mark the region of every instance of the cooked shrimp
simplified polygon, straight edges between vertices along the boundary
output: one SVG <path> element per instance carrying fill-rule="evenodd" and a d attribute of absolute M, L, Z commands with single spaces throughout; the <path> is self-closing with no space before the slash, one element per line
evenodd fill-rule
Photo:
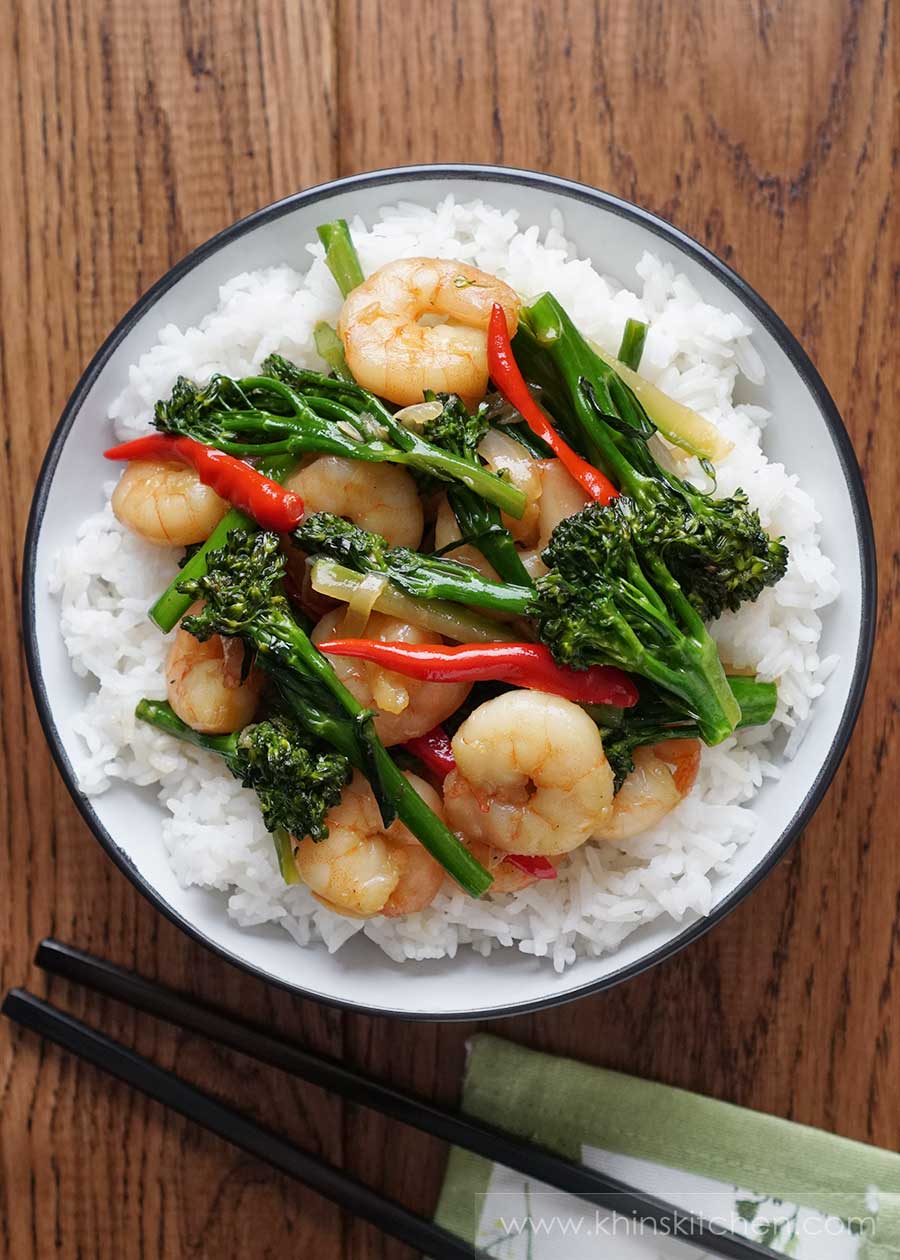
<path fill-rule="evenodd" d="M 423 510 L 415 483 L 406 469 L 390 464 L 373 464 L 333 455 L 323 455 L 310 462 L 285 480 L 285 487 L 301 495 L 308 512 L 327 511 L 381 535 L 392 545 L 417 548 L 421 540 L 424 526 Z"/>
<path fill-rule="evenodd" d="M 535 459 L 513 438 L 495 429 L 488 432 L 479 446 L 479 452 L 493 472 L 504 474 L 526 496 L 526 507 L 522 518 L 517 520 L 503 514 L 502 521 L 522 549 L 521 558 L 530 576 L 535 578 L 548 571 L 540 557 L 559 521 L 580 511 L 590 498 L 557 458 Z M 455 517 L 445 495 L 439 501 L 435 527 L 435 546 L 441 550 L 461 536 Z M 476 548 L 465 544 L 446 553 L 452 558 L 471 565 L 488 577 L 496 579 L 497 574 Z"/>
<path fill-rule="evenodd" d="M 469 841 L 480 840 L 509 853 L 550 856 L 571 851 L 585 842 L 604 823 L 610 813 L 613 793 L 613 775 L 606 759 L 598 729 L 579 706 L 563 698 L 532 691 L 510 691 L 483 704 L 464 721 L 451 742 L 458 767 L 444 781 L 444 800 L 449 820 Z"/>
<path fill-rule="evenodd" d="M 538 877 L 527 872 L 516 866 L 510 861 L 506 852 L 495 848 L 481 841 L 464 838 L 464 844 L 471 853 L 492 875 L 493 881 L 489 892 L 499 894 L 517 892 L 536 882 Z M 548 859 L 555 867 L 560 863 L 561 858 L 554 856 Z"/>
<path fill-rule="evenodd" d="M 343 343 L 348 367 L 360 384 L 400 406 L 420 402 L 426 389 L 456 393 L 471 405 L 483 398 L 488 380 L 486 333 L 493 303 L 504 306 L 510 337 L 516 330 L 520 300 L 515 292 L 496 277 L 457 261 L 419 257 L 392 261 L 373 273 L 345 299 L 337 328 Z M 443 316 L 447 322 L 438 324 L 420 322 L 424 316 Z"/>
<path fill-rule="evenodd" d="M 331 657 L 331 662 L 338 676 L 360 703 L 376 710 L 375 728 L 385 745 L 392 746 L 424 734 L 444 720 L 462 704 L 471 689 L 470 683 L 438 683 L 413 680 L 352 657 Z M 380 613 L 371 613 L 363 633 L 365 638 L 410 643 L 435 642 L 434 633 Z M 340 635 L 345 610 L 341 608 L 325 615 L 314 628 L 312 638 L 315 643 Z"/>
<path fill-rule="evenodd" d="M 616 842 L 634 837 L 654 826 L 687 795 L 696 780 L 700 761 L 700 743 L 696 740 L 669 740 L 656 745 L 636 749 L 634 755 L 635 768 L 626 778 L 615 798 L 610 816 L 594 833 L 597 838 Z"/>
<path fill-rule="evenodd" d="M 470 544 L 466 544 L 453 548 L 448 547 L 455 540 L 462 537 L 455 515 L 445 494 L 440 496 L 435 522 L 435 546 L 439 551 L 448 548 L 444 554 L 449 558 L 475 568 L 485 576 L 493 580 L 499 580 L 498 575 L 491 564 L 477 548 Z"/>
<path fill-rule="evenodd" d="M 357 772 L 344 790 L 341 802 L 327 813 L 328 838 L 317 843 L 306 836 L 295 846 L 294 857 L 299 875 L 320 902 L 336 912 L 353 917 L 368 917 L 378 914 L 392 917 L 414 913 L 429 905 L 443 882 L 443 869 L 400 821 L 385 831 L 375 798 L 366 780 Z M 431 808 L 442 817 L 442 804 L 436 791 L 418 777 L 406 771 L 405 777 Z"/>
<path fill-rule="evenodd" d="M 167 699 L 178 717 L 194 730 L 209 734 L 226 734 L 240 730 L 252 721 L 263 684 L 263 676 L 255 667 L 242 683 L 243 647 L 239 642 L 214 636 L 202 643 L 185 630 L 178 628 L 166 662 Z M 193 604 L 188 614 L 196 612 L 201 604 Z"/>
<path fill-rule="evenodd" d="M 207 540 L 230 506 L 209 487 L 203 484 L 193 470 L 173 462 L 133 461 L 126 466 L 114 491 L 111 502 L 114 514 L 121 523 L 147 541 L 157 545 L 186 546 Z"/>
<path fill-rule="evenodd" d="M 539 520 L 537 545 L 522 554 L 522 561 L 532 578 L 536 578 L 547 571 L 546 567 L 541 558 L 541 553 L 548 543 L 553 531 L 562 520 L 579 512 L 589 500 L 589 496 L 557 458 L 535 461 L 540 476 L 541 490 L 539 505 Z"/>

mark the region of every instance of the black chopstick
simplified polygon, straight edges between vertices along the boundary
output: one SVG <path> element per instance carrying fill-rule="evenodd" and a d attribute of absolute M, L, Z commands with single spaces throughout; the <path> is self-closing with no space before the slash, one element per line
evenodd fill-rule
<path fill-rule="evenodd" d="M 718 1226 L 603 1173 L 565 1159 L 544 1148 L 529 1144 L 502 1130 L 398 1090 L 240 1020 L 63 943 L 47 939 L 40 943 L 34 960 L 43 969 L 96 990 L 334 1092 L 355 1103 L 377 1111 L 560 1190 L 587 1200 L 592 1205 L 629 1217 L 662 1236 L 676 1238 L 728 1260 L 776 1260 L 778 1253 L 759 1243 Z"/>
<path fill-rule="evenodd" d="M 343 1208 L 435 1260 L 489 1260 L 488 1255 L 433 1222 L 414 1213 L 333 1166 L 291 1144 L 282 1137 L 113 1040 L 24 990 L 13 989 L 8 993 L 0 1010 L 11 1020 L 52 1041 L 243 1150 L 296 1179 Z"/>

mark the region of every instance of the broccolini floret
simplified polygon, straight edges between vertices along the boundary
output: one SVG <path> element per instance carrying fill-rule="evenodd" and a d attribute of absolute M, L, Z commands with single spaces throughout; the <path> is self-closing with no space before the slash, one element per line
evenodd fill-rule
<path fill-rule="evenodd" d="M 442 866 L 472 896 L 481 896 L 491 884 L 491 877 L 404 778 L 375 732 L 373 711 L 363 707 L 340 681 L 329 661 L 318 651 L 293 615 L 280 586 L 285 564 L 278 535 L 234 530 L 223 547 L 207 555 L 207 572 L 180 585 L 182 592 L 203 602 L 200 611 L 182 621 L 183 628 L 202 642 L 217 634 L 241 639 L 247 651 L 272 679 L 292 719 L 336 750 L 367 777 L 378 802 L 385 828 L 398 816 Z"/>
<path fill-rule="evenodd" d="M 753 600 L 785 574 L 788 552 L 782 540 L 769 537 L 741 489 L 724 499 L 704 492 L 660 466 L 647 443 L 657 431 L 637 397 L 611 366 L 596 354 L 553 296 L 546 293 L 531 306 L 522 309 L 514 349 L 525 376 L 543 387 L 542 399 L 570 440 L 633 502 L 633 534 L 645 551 L 655 547 L 704 621 Z"/>
<path fill-rule="evenodd" d="M 364 462 L 398 464 L 452 485 L 459 484 L 513 517 L 520 518 L 525 510 L 525 494 L 505 479 L 494 474 L 480 462 L 434 444 L 404 426 L 376 396 L 349 380 L 297 367 L 281 356 L 273 355 L 264 361 L 260 375 L 235 379 L 217 374 L 203 387 L 179 377 L 169 398 L 157 402 L 154 423 L 162 433 L 188 437 L 243 459 L 319 453 L 338 455 Z"/>
<path fill-rule="evenodd" d="M 697 612 L 657 553 L 645 553 L 633 536 L 629 501 L 620 499 L 608 508 L 594 503 L 558 525 L 542 557 L 551 569 L 531 587 L 491 581 L 467 565 L 388 546 L 384 539 L 325 512 L 309 517 L 294 531 L 293 540 L 307 552 L 326 555 L 361 573 L 382 573 L 408 594 L 421 599 L 445 599 L 480 608 L 536 619 L 539 636 L 560 663 L 582 669 L 595 664 L 613 664 L 650 680 L 676 696 L 699 724 L 706 742 L 718 743 L 733 730 L 740 712 L 725 678 L 715 645 Z"/>
<path fill-rule="evenodd" d="M 607 662 L 639 675 L 681 698 L 697 722 L 706 743 L 719 743 L 735 728 L 740 711 L 728 686 L 716 646 L 697 611 L 655 549 L 644 547 L 633 527 L 634 514 L 628 499 L 618 499 L 606 507 L 594 502 L 557 526 L 542 556 L 550 571 L 536 582 L 536 593 L 530 611 L 537 621 L 539 634 L 560 663 L 578 667 Z"/>
<path fill-rule="evenodd" d="M 231 772 L 243 785 L 256 793 L 266 828 L 274 834 L 282 830 L 300 839 L 307 836 L 317 841 L 327 837 L 326 814 L 340 802 L 343 788 L 350 778 L 351 766 L 347 756 L 317 747 L 299 724 L 283 716 L 277 716 L 249 725 L 235 734 L 212 736 L 196 732 L 179 718 L 166 702 L 140 700 L 135 716 L 177 737 L 221 756 Z"/>

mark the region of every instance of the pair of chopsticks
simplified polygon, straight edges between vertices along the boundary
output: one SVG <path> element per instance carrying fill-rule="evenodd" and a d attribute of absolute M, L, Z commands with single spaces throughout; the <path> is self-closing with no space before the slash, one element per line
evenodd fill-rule
<path fill-rule="evenodd" d="M 527 1143 L 499 1129 L 402 1092 L 236 1018 L 60 942 L 45 940 L 38 947 L 35 962 L 42 969 L 104 994 L 314 1084 L 557 1189 L 587 1200 L 592 1206 L 631 1218 L 659 1236 L 677 1238 L 730 1260 L 774 1260 L 778 1253 L 604 1174 Z M 343 1208 L 435 1260 L 490 1260 L 486 1253 L 300 1148 L 244 1115 L 29 992 L 13 988 L 3 1002 L 2 1013 L 15 1022 L 43 1036 L 233 1144 L 301 1182 Z"/>

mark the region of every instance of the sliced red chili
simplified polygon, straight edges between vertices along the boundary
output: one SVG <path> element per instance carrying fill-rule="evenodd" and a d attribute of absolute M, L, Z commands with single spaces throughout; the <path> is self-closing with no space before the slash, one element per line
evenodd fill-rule
<path fill-rule="evenodd" d="M 638 701 L 638 690 L 627 674 L 615 667 L 598 665 L 581 671 L 558 665 L 545 645 L 530 643 L 502 643 L 453 645 L 409 643 L 347 638 L 322 642 L 318 647 L 327 654 L 364 659 L 412 678 L 427 682 L 502 681 L 526 688 L 554 694 L 578 702 L 630 707 Z"/>
<path fill-rule="evenodd" d="M 538 855 L 528 855 L 510 854 L 506 856 L 506 860 L 519 869 L 538 880 L 545 879 L 557 879 L 557 871 L 555 866 L 545 857 Z"/>
<path fill-rule="evenodd" d="M 407 741 L 404 746 L 424 763 L 423 764 L 442 780 L 455 768 L 456 764 L 450 739 L 442 727 L 437 726 L 424 735 Z"/>
<path fill-rule="evenodd" d="M 495 302 L 492 308 L 488 333 L 488 360 L 490 376 L 496 387 L 507 402 L 517 410 L 534 433 L 548 444 L 572 476 L 593 499 L 605 505 L 618 497 L 619 492 L 610 480 L 569 446 L 552 425 L 531 395 L 513 354 L 503 307 Z"/>
<path fill-rule="evenodd" d="M 234 506 L 253 518 L 263 529 L 286 533 L 294 529 L 304 517 L 304 504 L 300 496 L 285 489 L 244 461 L 185 437 L 151 434 L 106 450 L 103 455 L 110 460 L 167 460 L 185 463 L 196 471 L 201 481 Z"/>

